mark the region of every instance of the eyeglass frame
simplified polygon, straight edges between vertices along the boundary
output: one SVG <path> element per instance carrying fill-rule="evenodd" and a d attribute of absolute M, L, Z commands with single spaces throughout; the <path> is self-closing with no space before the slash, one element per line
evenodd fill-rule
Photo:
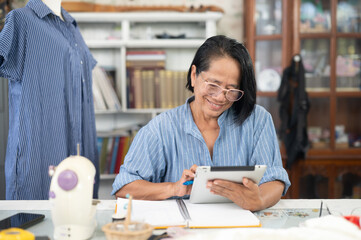
<path fill-rule="evenodd" d="M 207 80 L 203 78 L 202 73 L 201 71 L 198 75 L 199 75 L 204 82 L 204 83 L 208 85 L 212 85 L 220 89 L 219 93 L 215 95 L 214 94 L 212 95 L 207 93 L 207 95 L 216 97 L 220 95 L 221 93 L 226 92 L 225 95 L 225 97 L 228 101 L 233 102 L 239 101 L 244 95 L 245 94 L 243 90 L 237 89 L 226 89 L 214 83 L 212 83 Z M 241 96 L 236 100 L 232 100 L 228 99 L 227 94 L 231 91 L 236 91 L 241 93 Z"/>

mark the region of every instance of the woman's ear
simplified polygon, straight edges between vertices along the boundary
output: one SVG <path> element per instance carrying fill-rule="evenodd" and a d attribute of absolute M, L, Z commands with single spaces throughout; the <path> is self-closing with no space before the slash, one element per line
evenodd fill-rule
<path fill-rule="evenodd" d="M 191 86 L 193 87 L 195 86 L 196 76 L 196 66 L 194 65 L 192 65 L 191 72 Z"/>

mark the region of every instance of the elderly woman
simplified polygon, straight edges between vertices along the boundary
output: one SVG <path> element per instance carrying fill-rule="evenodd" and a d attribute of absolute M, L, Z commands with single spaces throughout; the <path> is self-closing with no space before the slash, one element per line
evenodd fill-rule
<path fill-rule="evenodd" d="M 208 182 L 207 186 L 211 192 L 228 198 L 241 207 L 254 211 L 263 209 L 274 205 L 287 190 L 290 185 L 287 173 L 283 168 L 276 134 L 271 115 L 263 108 L 255 104 L 256 100 L 256 85 L 252 62 L 247 50 L 243 44 L 224 36 L 215 36 L 206 40 L 197 51 L 188 71 L 187 88 L 195 94 L 183 105 L 163 113 L 153 119 L 139 131 L 134 140 L 114 182 L 112 194 L 122 198 L 128 193 L 132 195 L 137 199 L 160 200 L 175 197 L 185 197 L 189 195 L 192 185 L 183 185 L 184 181 L 192 180 L 197 166 L 234 166 L 267 165 L 267 169 L 259 185 L 246 178 L 241 183 L 237 183 L 218 179 Z"/>

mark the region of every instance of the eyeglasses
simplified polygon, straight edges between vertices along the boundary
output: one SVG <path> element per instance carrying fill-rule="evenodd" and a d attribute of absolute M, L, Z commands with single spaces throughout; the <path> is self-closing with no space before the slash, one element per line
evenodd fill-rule
<path fill-rule="evenodd" d="M 225 89 L 216 84 L 208 82 L 208 81 L 203 78 L 202 74 L 199 74 L 201 78 L 204 82 L 206 91 L 209 96 L 216 97 L 218 96 L 225 91 L 226 92 L 225 95 L 226 99 L 232 102 L 238 101 L 239 100 L 243 97 L 244 93 L 244 91 L 236 89 Z"/>

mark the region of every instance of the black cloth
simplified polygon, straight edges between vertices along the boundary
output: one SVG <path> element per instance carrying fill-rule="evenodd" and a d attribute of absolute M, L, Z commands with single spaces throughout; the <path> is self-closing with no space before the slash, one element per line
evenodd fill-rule
<path fill-rule="evenodd" d="M 305 158 L 309 145 L 307 131 L 307 116 L 310 106 L 308 95 L 305 89 L 305 72 L 302 61 L 301 56 L 297 55 L 299 61 L 292 60 L 291 65 L 284 70 L 280 87 L 278 91 L 278 100 L 280 103 L 280 111 L 279 111 L 281 122 L 280 136 L 285 145 L 287 156 L 286 167 L 290 168 L 295 161 L 302 158 Z"/>

